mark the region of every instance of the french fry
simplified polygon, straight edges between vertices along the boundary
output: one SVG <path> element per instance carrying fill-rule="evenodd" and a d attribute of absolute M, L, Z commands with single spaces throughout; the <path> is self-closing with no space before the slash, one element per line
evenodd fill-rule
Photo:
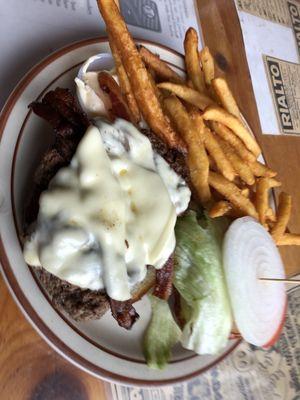
<path fill-rule="evenodd" d="M 260 223 L 265 226 L 266 226 L 266 218 L 267 212 L 269 208 L 269 190 L 272 188 L 281 186 L 280 182 L 279 182 L 272 178 L 266 178 L 262 177 L 264 178 L 259 178 L 257 182 L 256 193 L 256 197 L 255 201 Z"/>
<path fill-rule="evenodd" d="M 266 212 L 266 219 L 270 222 L 276 222 L 277 218 L 275 213 L 273 209 L 270 206 Z"/>
<path fill-rule="evenodd" d="M 211 121 L 211 126 L 212 128 L 217 134 L 219 136 L 231 145 L 239 155 L 241 158 L 248 162 L 255 162 L 256 158 L 253 153 L 248 150 L 242 140 L 238 137 L 228 128 L 224 125 L 218 122 Z"/>
<path fill-rule="evenodd" d="M 249 163 L 249 167 L 250 167 L 253 173 L 256 177 L 267 177 L 271 178 L 276 176 L 277 174 L 276 172 L 270 169 L 270 168 L 263 164 L 258 161 L 254 161 Z"/>
<path fill-rule="evenodd" d="M 149 80 L 152 86 L 156 96 L 158 99 L 161 105 L 162 105 L 162 101 L 164 96 L 163 95 L 161 91 L 158 88 L 156 84 L 152 74 L 150 70 L 147 70 Z"/>
<path fill-rule="evenodd" d="M 202 140 L 207 151 L 214 160 L 216 164 L 218 169 L 222 175 L 230 181 L 233 181 L 236 175 L 233 168 L 231 164 L 227 158 L 218 142 L 212 133 L 209 128 L 206 127 L 202 118 L 199 112 L 192 112 L 191 117 L 195 124 L 195 126 Z"/>
<path fill-rule="evenodd" d="M 182 151 L 185 151 L 185 144 L 172 128 L 169 122 L 165 117 L 150 81 L 149 80 L 147 71 L 135 44 L 119 11 L 118 8 L 113 0 L 97 0 L 98 6 L 107 27 L 107 29 L 116 45 L 129 80 L 136 100 L 139 108 L 145 120 L 153 131 L 172 148 L 176 148 Z"/>
<path fill-rule="evenodd" d="M 220 102 L 224 108 L 226 110 L 237 118 L 240 119 L 240 112 L 238 106 L 230 89 L 225 79 L 221 77 L 212 80 L 212 86 L 214 89 L 217 95 Z"/>
<path fill-rule="evenodd" d="M 210 105 L 214 104 L 214 101 L 210 98 L 204 94 L 197 91 L 197 90 L 187 87 L 189 86 L 175 84 L 170 82 L 163 82 L 156 85 L 161 89 L 168 90 L 187 102 L 197 107 L 201 110 L 203 110 L 209 106 Z"/>
<path fill-rule="evenodd" d="M 189 78 L 186 82 L 186 84 L 189 88 L 194 89 L 194 87 L 192 82 Z"/>
<path fill-rule="evenodd" d="M 215 218 L 220 217 L 226 215 L 232 210 L 232 205 L 227 201 L 226 201 L 223 200 L 218 202 L 213 205 L 209 212 L 209 215 L 211 218 Z"/>
<path fill-rule="evenodd" d="M 271 231 L 272 236 L 276 242 L 284 233 L 285 233 L 289 219 L 290 219 L 292 203 L 291 196 L 285 192 L 281 192 L 279 196 L 279 202 L 277 216 L 277 220 L 274 226 Z"/>
<path fill-rule="evenodd" d="M 209 164 L 209 168 L 213 171 L 217 172 L 218 170 L 215 160 L 211 157 L 212 156 L 208 154 Z"/>
<path fill-rule="evenodd" d="M 198 37 L 197 33 L 194 28 L 189 28 L 186 33 L 184 41 L 185 58 L 186 69 L 188 77 L 192 81 L 194 88 L 200 92 L 205 93 L 206 91 L 203 72 L 201 69 L 198 54 Z"/>
<path fill-rule="evenodd" d="M 235 153 L 233 148 L 226 142 L 220 138 L 218 138 L 218 141 L 225 155 L 228 159 L 233 167 L 233 168 L 240 178 L 248 185 L 253 185 L 255 181 L 254 175 L 248 165 Z"/>
<path fill-rule="evenodd" d="M 249 198 L 250 196 L 250 189 L 246 187 L 246 188 L 241 189 L 241 194 L 246 197 Z"/>
<path fill-rule="evenodd" d="M 205 83 L 209 86 L 214 78 L 215 71 L 214 70 L 214 60 L 210 52 L 209 48 L 206 45 L 199 53 L 200 62 L 201 62 L 204 75 Z"/>
<path fill-rule="evenodd" d="M 229 181 L 221 175 L 217 173 L 210 171 L 209 176 L 209 184 L 218 192 L 223 195 L 226 199 L 230 201 L 235 208 L 239 210 L 246 215 L 252 216 L 253 218 L 258 219 L 258 215 L 254 205 L 249 199 L 242 195 L 241 190 L 233 183 Z"/>
<path fill-rule="evenodd" d="M 300 235 L 298 234 L 285 233 L 285 234 L 280 237 L 276 240 L 276 244 L 279 246 L 294 245 L 299 246 L 300 244 Z"/>
<path fill-rule="evenodd" d="M 111 118 L 114 119 L 117 117 L 133 122 L 133 117 L 129 108 L 121 91 L 120 87 L 115 80 L 109 73 L 105 71 L 98 72 L 98 82 L 101 89 L 108 94 L 111 101 L 111 108 L 109 112 Z"/>
<path fill-rule="evenodd" d="M 207 203 L 211 197 L 210 189 L 208 184 L 209 162 L 204 146 L 198 133 L 184 106 L 176 96 L 172 95 L 164 99 L 164 106 L 170 117 L 177 129 L 183 137 L 188 147 L 187 162 L 189 169 L 192 182 L 197 192 L 199 198 L 202 204 Z"/>
<path fill-rule="evenodd" d="M 239 119 L 232 115 L 227 112 L 220 107 L 213 106 L 209 106 L 204 112 L 203 117 L 206 120 L 219 122 L 231 129 L 244 143 L 248 149 L 257 157 L 261 154 L 261 150 L 258 144 L 255 139 Z"/>
<path fill-rule="evenodd" d="M 196 141 L 194 144 L 189 144 L 189 151 L 187 157 L 187 163 L 189 170 L 192 183 L 196 190 L 201 204 L 205 204 L 208 203 L 211 197 L 210 189 L 208 183 L 209 164 L 206 152 L 202 144 L 202 148 Z"/>
<path fill-rule="evenodd" d="M 141 118 L 139 109 L 132 90 L 131 85 L 124 67 L 121 60 L 118 50 L 113 40 L 109 36 L 109 42 L 112 54 L 115 62 L 115 66 L 120 85 L 121 91 L 127 102 L 127 104 L 131 112 L 132 118 L 132 122 L 137 125 L 140 121 Z"/>
<path fill-rule="evenodd" d="M 139 52 L 145 64 L 153 69 L 156 73 L 158 77 L 164 80 L 167 80 L 171 82 L 182 84 L 184 84 L 184 79 L 179 76 L 167 63 L 160 59 L 160 57 L 151 52 L 151 51 L 143 46 L 141 46 L 140 45 Z"/>

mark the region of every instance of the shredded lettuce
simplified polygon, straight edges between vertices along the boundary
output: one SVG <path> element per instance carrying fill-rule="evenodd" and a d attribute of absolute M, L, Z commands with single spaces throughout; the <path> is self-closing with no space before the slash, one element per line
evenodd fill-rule
<path fill-rule="evenodd" d="M 144 348 L 144 354 L 149 367 L 155 369 L 163 369 L 167 364 L 170 358 L 172 348 L 179 340 L 182 332 L 174 320 L 167 301 L 158 298 L 151 295 L 149 297 L 151 302 L 152 312 L 151 320 L 145 334 L 143 346 Z"/>
<path fill-rule="evenodd" d="M 216 354 L 226 345 L 232 324 L 232 318 L 222 264 L 221 244 L 226 225 L 223 220 L 213 220 L 205 215 L 198 221 L 195 212 L 191 211 L 184 216 L 178 219 L 175 230 L 176 234 L 175 266 L 174 283 L 182 298 L 184 305 L 182 311 L 186 321 L 181 339 L 182 346 L 199 354 Z"/>

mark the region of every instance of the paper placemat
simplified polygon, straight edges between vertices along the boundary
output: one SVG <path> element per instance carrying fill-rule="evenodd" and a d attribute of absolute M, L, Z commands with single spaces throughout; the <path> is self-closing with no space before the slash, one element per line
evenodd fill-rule
<path fill-rule="evenodd" d="M 269 86 L 272 96 L 273 102 L 276 112 L 277 118 L 279 125 L 280 132 L 284 134 L 291 134 L 300 135 L 300 64 L 292 63 L 272 57 L 266 55 L 263 57 L 265 65 Z"/>
<path fill-rule="evenodd" d="M 0 109 L 16 84 L 33 65 L 56 50 L 75 41 L 102 35 L 106 36 L 104 23 L 99 13 L 96 0 L 12 0 L 6 1 L 2 0 L 0 10 L 0 43 L 1 53 L 0 76 L 1 87 L 0 98 Z M 183 40 L 186 29 L 190 26 L 198 28 L 194 0 L 119 0 L 121 10 L 128 24 L 129 29 L 134 37 L 154 41 L 167 46 L 179 52 L 183 53 Z"/>
<path fill-rule="evenodd" d="M 247 59 L 261 125 L 262 133 L 267 134 L 299 134 L 300 116 L 297 105 L 292 97 L 287 102 L 287 112 L 293 120 L 292 125 L 297 129 L 286 129 L 287 125 L 282 124 L 282 114 L 278 108 L 273 88 L 269 83 L 269 78 L 268 69 L 265 68 L 265 56 L 279 59 L 281 62 L 294 63 L 299 63 L 300 57 L 300 2 L 296 0 L 235 0 L 242 31 Z M 282 85 L 286 85 L 285 92 L 291 93 L 294 87 L 298 85 L 297 74 L 293 73 Z M 288 66 L 281 64 L 283 69 L 287 70 Z"/>
<path fill-rule="evenodd" d="M 279 341 L 270 350 L 264 350 L 250 345 L 244 342 L 229 356 L 217 366 L 197 378 L 187 382 L 169 387 L 154 389 L 131 388 L 118 385 L 111 385 L 110 397 L 114 400 L 223 400 L 300 400 L 300 285 L 295 286 L 288 292 L 288 309 L 285 326 Z"/>

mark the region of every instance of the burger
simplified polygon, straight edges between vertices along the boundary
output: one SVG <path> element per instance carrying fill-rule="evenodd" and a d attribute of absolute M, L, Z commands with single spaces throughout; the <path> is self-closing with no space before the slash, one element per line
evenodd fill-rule
<path fill-rule="evenodd" d="M 175 243 L 175 226 L 177 217 L 187 209 L 191 194 L 188 184 L 188 175 L 183 154 L 171 149 L 148 129 L 139 130 L 128 119 L 127 108 L 120 107 L 105 84 L 100 87 L 101 77 L 99 72 L 87 72 L 84 65 L 82 79 L 75 78 L 79 104 L 69 89 L 58 88 L 47 93 L 41 102 L 33 102 L 29 106 L 35 114 L 43 118 L 52 126 L 54 137 L 53 144 L 43 157 L 35 175 L 35 188 L 25 211 L 25 234 L 24 255 L 27 263 L 36 268 L 37 274 L 55 305 L 62 309 L 77 321 L 99 318 L 110 309 L 120 326 L 129 330 L 138 317 L 133 304 L 157 284 L 156 291 L 166 298 L 170 295 L 172 272 L 171 266 Z M 112 80 L 115 74 L 106 72 L 104 78 Z M 93 58 L 87 61 L 86 67 L 92 62 Z M 95 75 L 100 75 L 100 80 L 94 79 Z"/>

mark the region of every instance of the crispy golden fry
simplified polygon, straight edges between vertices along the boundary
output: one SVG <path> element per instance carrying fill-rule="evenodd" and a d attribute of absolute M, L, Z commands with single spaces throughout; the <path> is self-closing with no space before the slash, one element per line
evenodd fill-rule
<path fill-rule="evenodd" d="M 276 172 L 270 169 L 270 168 L 263 164 L 258 161 L 254 161 L 256 162 L 250 162 L 249 165 L 253 173 L 256 177 L 267 177 L 271 178 L 276 176 L 277 174 Z"/>
<path fill-rule="evenodd" d="M 195 113 L 191 113 L 191 117 L 194 121 L 195 125 L 207 151 L 214 160 L 216 164 L 218 169 L 222 175 L 230 181 L 233 181 L 236 175 L 233 168 L 231 164 L 227 158 L 218 142 L 212 133 L 209 128 L 206 127 L 202 118 L 198 111 Z"/>
<path fill-rule="evenodd" d="M 204 94 L 199 92 L 196 90 L 184 85 L 180 85 L 168 82 L 162 82 L 164 83 L 159 83 L 157 86 L 161 89 L 167 90 L 175 94 L 182 99 L 191 104 L 197 107 L 201 110 L 203 110 L 209 106 L 210 105 L 214 104 L 214 101 L 210 98 Z"/>
<path fill-rule="evenodd" d="M 251 170 L 247 164 L 237 155 L 232 147 L 226 142 L 222 139 L 218 137 L 218 141 L 225 155 L 228 159 L 233 167 L 233 168 L 238 175 L 246 184 L 251 186 L 255 183 L 255 179 L 253 174 Z"/>
<path fill-rule="evenodd" d="M 151 75 L 152 79 L 152 81 L 154 81 L 155 83 L 157 76 L 157 75 L 155 71 L 150 67 L 147 67 L 147 70 L 150 75 Z"/>
<path fill-rule="evenodd" d="M 270 206 L 266 212 L 266 219 L 270 222 L 276 222 L 277 218 L 277 217 L 274 211 Z"/>
<path fill-rule="evenodd" d="M 189 28 L 186 33 L 184 41 L 185 57 L 186 69 L 188 77 L 192 82 L 195 89 L 205 94 L 206 90 L 204 79 L 204 75 L 200 65 L 198 54 L 198 37 L 197 33 L 194 28 Z"/>
<path fill-rule="evenodd" d="M 218 169 L 214 159 L 208 154 L 209 164 L 210 169 L 216 172 L 218 171 Z"/>
<path fill-rule="evenodd" d="M 241 194 L 246 197 L 249 198 L 250 196 L 250 189 L 246 187 L 246 188 L 241 189 Z"/>
<path fill-rule="evenodd" d="M 261 151 L 259 146 L 255 139 L 242 123 L 241 121 L 220 107 L 213 106 L 209 106 L 204 112 L 203 117 L 206 120 L 219 122 L 231 129 L 244 143 L 248 149 L 257 157 L 260 155 Z"/>
<path fill-rule="evenodd" d="M 232 210 L 232 205 L 227 201 L 223 201 L 223 200 L 218 202 L 213 205 L 209 212 L 209 216 L 212 218 L 215 218 L 220 217 L 226 215 Z"/>
<path fill-rule="evenodd" d="M 218 122 L 211 121 L 211 126 L 212 128 L 218 135 L 232 146 L 241 158 L 248 162 L 255 162 L 256 158 L 253 153 L 248 150 L 242 140 L 238 137 L 228 128 L 224 125 Z"/>
<path fill-rule="evenodd" d="M 267 219 L 266 229 L 269 231 L 272 229 L 275 223 L 276 222 L 271 221 Z"/>
<path fill-rule="evenodd" d="M 258 179 L 256 187 L 256 197 L 255 201 L 260 223 L 265 226 L 266 226 L 266 215 L 269 208 L 269 190 L 272 188 L 281 186 L 280 182 L 279 182 L 272 178 L 267 178 L 263 177 Z"/>
<path fill-rule="evenodd" d="M 240 119 L 240 112 L 238 106 L 230 89 L 228 85 L 226 80 L 223 78 L 219 77 L 212 80 L 212 85 L 217 95 L 220 102 L 224 108 L 226 110 L 237 118 Z"/>
<path fill-rule="evenodd" d="M 172 95 L 164 99 L 164 105 L 166 110 L 170 116 L 171 120 L 173 121 L 177 129 L 183 137 L 187 145 L 188 149 L 187 162 L 189 169 L 192 182 L 197 192 L 199 198 L 202 204 L 207 203 L 211 197 L 210 189 L 208 184 L 209 162 L 205 149 L 197 130 L 194 125 L 194 121 L 191 120 L 184 106 L 176 96 Z"/>
<path fill-rule="evenodd" d="M 194 87 L 192 82 L 189 78 L 186 82 L 186 84 L 189 88 L 194 89 Z"/>
<path fill-rule="evenodd" d="M 124 67 L 121 60 L 117 47 L 115 45 L 113 40 L 109 36 L 109 42 L 112 54 L 115 62 L 115 66 L 117 74 L 119 81 L 119 83 L 122 93 L 126 100 L 130 111 L 132 115 L 133 123 L 137 125 L 141 118 L 139 109 L 136 100 L 132 91 L 131 85 Z"/>
<path fill-rule="evenodd" d="M 300 244 L 300 235 L 298 234 L 285 233 L 285 234 L 281 236 L 276 240 L 276 244 L 279 246 L 294 245 L 299 246 Z"/>
<path fill-rule="evenodd" d="M 209 184 L 217 191 L 230 201 L 234 207 L 242 212 L 243 214 L 251 216 L 254 218 L 258 219 L 258 215 L 253 203 L 249 199 L 242 195 L 241 190 L 233 183 L 229 181 L 221 175 L 217 173 L 210 171 L 209 176 Z"/>
<path fill-rule="evenodd" d="M 201 62 L 204 75 L 205 83 L 209 86 L 214 78 L 215 71 L 214 70 L 214 60 L 210 52 L 209 48 L 206 45 L 199 53 L 200 62 Z"/>
<path fill-rule="evenodd" d="M 153 69 L 156 73 L 159 78 L 170 81 L 175 83 L 179 83 L 183 84 L 184 83 L 184 79 L 182 78 L 171 68 L 169 66 L 165 61 L 161 60 L 159 56 L 154 54 L 148 49 L 143 46 L 141 46 L 139 50 L 139 52 L 145 64 Z"/>
<path fill-rule="evenodd" d="M 185 149 L 185 145 L 181 139 L 172 128 L 169 122 L 165 117 L 150 81 L 149 82 L 148 74 L 140 55 L 114 0 L 97 0 L 98 6 L 106 25 L 107 29 L 111 36 L 117 47 L 123 64 L 131 85 L 134 95 L 140 110 L 145 120 L 153 131 L 171 147 L 183 150 Z"/>
<path fill-rule="evenodd" d="M 194 144 L 189 146 L 189 149 L 187 157 L 187 163 L 189 170 L 192 183 L 196 190 L 201 204 L 205 204 L 210 201 L 211 196 L 210 189 L 208 183 L 208 179 L 209 165 L 207 155 L 204 148 L 201 143 L 202 147 L 195 142 Z"/>
<path fill-rule="evenodd" d="M 118 117 L 130 121 L 134 124 L 134 119 L 132 114 L 127 104 L 126 100 L 121 91 L 120 87 L 112 76 L 112 75 L 105 71 L 98 72 L 98 82 L 101 89 L 106 93 L 107 93 L 111 101 L 111 106 L 109 110 L 109 114 L 112 120 Z"/>
<path fill-rule="evenodd" d="M 290 195 L 284 192 L 281 192 L 279 196 L 279 202 L 277 216 L 277 220 L 274 226 L 271 231 L 271 233 L 275 241 L 276 241 L 285 233 L 287 226 L 289 220 L 291 215 L 292 200 Z"/>
<path fill-rule="evenodd" d="M 164 96 L 163 95 L 161 91 L 158 88 L 156 84 L 152 74 L 150 70 L 147 70 L 149 81 L 150 81 L 156 96 L 158 99 L 161 105 L 162 105 L 162 101 Z"/>

